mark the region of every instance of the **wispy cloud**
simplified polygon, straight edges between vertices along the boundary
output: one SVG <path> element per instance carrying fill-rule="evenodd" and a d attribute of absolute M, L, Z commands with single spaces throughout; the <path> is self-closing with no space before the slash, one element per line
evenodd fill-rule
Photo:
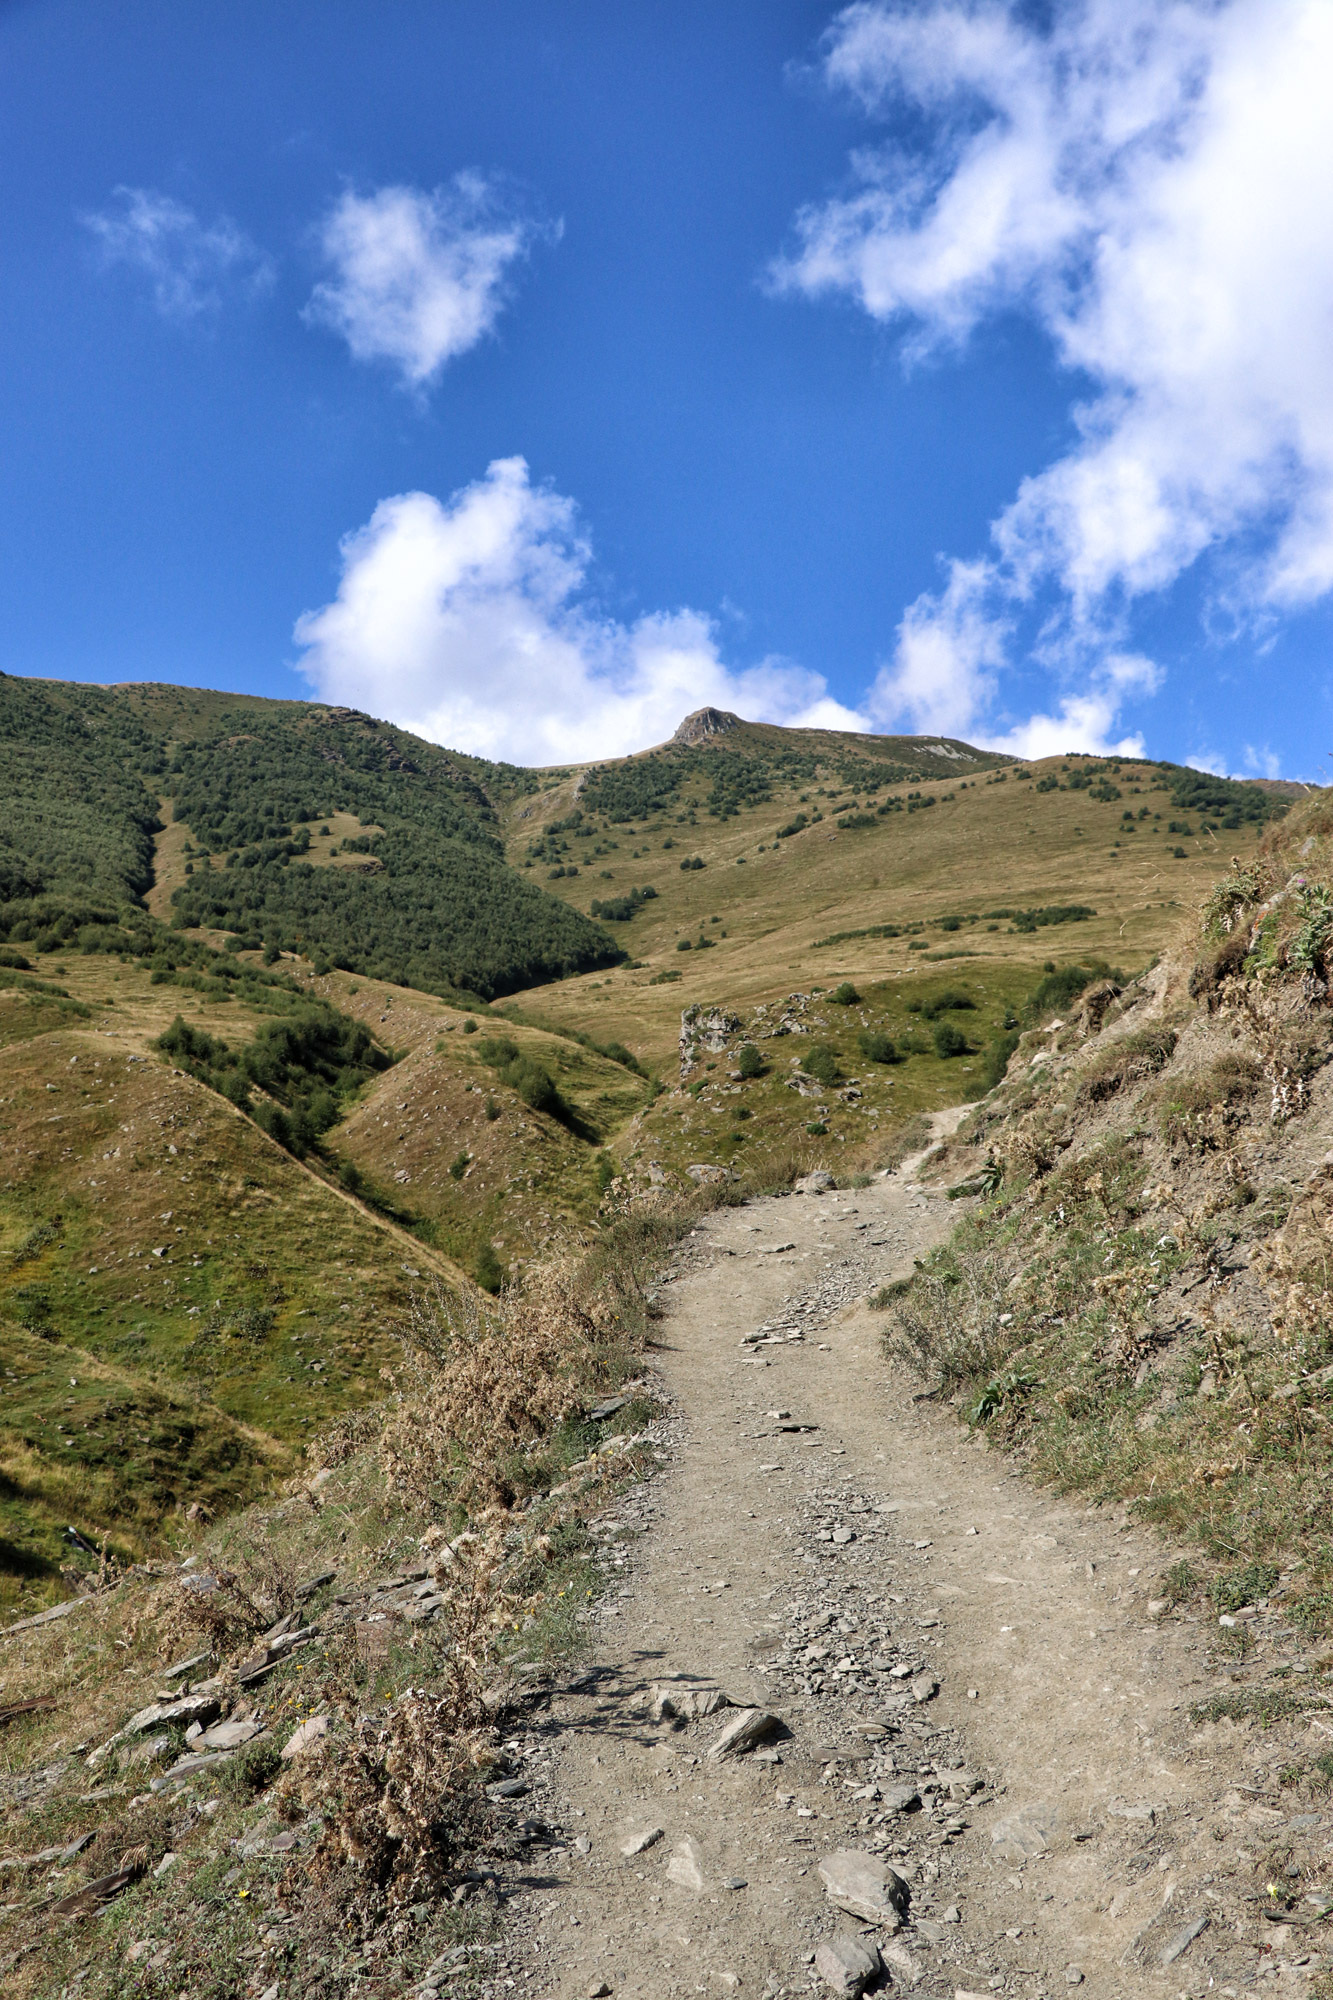
<path fill-rule="evenodd" d="M 321 250 L 333 274 L 317 286 L 305 310 L 307 320 L 342 335 L 357 360 L 391 362 L 408 386 L 419 390 L 432 382 L 448 362 L 470 349 L 492 329 L 506 298 L 506 278 L 530 247 L 536 229 L 531 222 L 506 213 L 495 184 L 470 172 L 432 193 L 405 186 L 387 186 L 367 195 L 346 191 L 325 219 L 320 232 Z"/>
<path fill-rule="evenodd" d="M 970 623 L 960 627 L 956 567 L 941 594 L 910 609 L 880 695 L 920 706 L 932 648 L 941 674 L 939 699 L 962 727 L 985 717 L 1013 652 L 1034 625 L 1037 656 L 1084 700 L 1143 690 L 1142 680 L 1120 681 L 1106 663 L 1131 650 L 1135 606 L 1205 561 L 1210 609 L 1253 631 L 1333 590 L 1333 377 L 1326 360 L 1333 317 L 1333 232 L 1311 191 L 1333 178 L 1333 136 L 1324 83 L 1333 62 L 1333 11 L 1321 0 L 1082 0 L 1042 16 L 995 0 L 861 1 L 837 15 L 821 49 L 825 79 L 891 128 L 892 141 L 853 155 L 849 190 L 798 215 L 795 248 L 774 270 L 778 287 L 809 296 L 848 295 L 879 321 L 902 325 L 908 357 L 957 349 L 989 314 L 1017 309 L 1032 317 L 1092 393 L 1076 412 L 1077 444 L 1022 485 L 993 525 L 990 551 L 965 562 Z"/>
<path fill-rule="evenodd" d="M 782 660 L 768 659 L 741 669 L 725 664 L 713 621 L 691 608 L 654 612 L 628 624 L 599 615 L 583 595 L 591 549 L 572 500 L 532 481 L 522 457 L 493 461 L 484 476 L 443 502 L 426 492 L 407 493 L 382 501 L 367 524 L 344 540 L 342 576 L 335 600 L 299 619 L 295 636 L 304 653 L 302 669 L 322 697 L 382 713 L 427 737 L 481 755 L 539 764 L 623 754 L 668 737 L 686 712 L 707 704 L 738 710 L 750 718 L 833 728 L 865 728 L 865 719 L 828 697 L 823 677 Z"/>
<path fill-rule="evenodd" d="M 105 265 L 127 267 L 147 279 L 156 309 L 167 319 L 186 323 L 217 311 L 229 294 L 255 296 L 271 287 L 275 273 L 272 261 L 229 217 L 220 216 L 207 225 L 190 209 L 171 197 L 153 190 L 120 186 L 106 209 L 80 218 L 96 240 Z"/>

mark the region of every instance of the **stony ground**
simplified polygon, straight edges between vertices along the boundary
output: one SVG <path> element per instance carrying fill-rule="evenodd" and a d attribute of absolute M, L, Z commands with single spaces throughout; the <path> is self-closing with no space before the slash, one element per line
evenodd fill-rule
<path fill-rule="evenodd" d="M 717 1214 L 683 1248 L 664 1293 L 657 1368 L 674 1410 L 662 1469 L 600 1523 L 611 1581 L 585 1666 L 529 1702 L 527 1727 L 512 1740 L 511 1809 L 548 1832 L 507 1882 L 507 1941 L 484 1975 L 483 1991 L 650 2000 L 695 1993 L 790 1994 L 834 1990 L 823 1942 L 857 1936 L 882 1952 L 880 1989 L 934 1996 L 1199 1994 L 1304 1993 L 1321 1966 L 1319 1884 L 1333 1819 L 1278 1783 L 1281 1771 L 1333 1744 L 1295 1635 L 1260 1609 L 1240 1664 L 1207 1614 L 1165 1613 L 1155 1599 L 1170 1552 L 1115 1511 L 1043 1496 L 881 1357 L 882 1318 L 864 1300 L 945 1232 L 956 1209 L 905 1172 L 858 1191 L 788 1196 Z M 894 1930 L 837 1909 L 819 1864 L 849 1851 L 890 1867 L 908 1884 L 907 1922 Z M 1312 1710 L 1269 1730 L 1190 1716 L 1197 1703 L 1233 1699 L 1237 1686 L 1309 1687 Z M 777 1724 L 747 1755 L 709 1755 L 739 1705 L 772 1714 Z M 464 1968 L 457 1962 L 434 1975 L 442 1993 Z"/>

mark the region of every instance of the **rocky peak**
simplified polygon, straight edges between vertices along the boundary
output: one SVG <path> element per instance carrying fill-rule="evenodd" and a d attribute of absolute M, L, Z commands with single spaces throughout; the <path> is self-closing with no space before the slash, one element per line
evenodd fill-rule
<path fill-rule="evenodd" d="M 671 742 L 684 745 L 694 745 L 728 732 L 741 725 L 742 718 L 732 713 L 707 706 L 688 715 L 676 729 Z"/>

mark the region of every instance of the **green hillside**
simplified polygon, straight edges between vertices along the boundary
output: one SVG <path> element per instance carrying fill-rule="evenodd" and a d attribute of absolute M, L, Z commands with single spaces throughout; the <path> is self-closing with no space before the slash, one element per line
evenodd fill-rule
<path fill-rule="evenodd" d="M 884 1165 L 920 1113 L 980 1095 L 999 1072 L 1041 982 L 1102 964 L 1133 970 L 1168 945 L 1217 873 L 1219 845 L 1248 857 L 1287 794 L 1143 760 L 1049 759 L 1028 768 L 950 741 L 776 729 L 704 711 L 655 752 L 540 774 L 460 756 L 353 711 L 151 685 L 108 689 L 0 678 L 0 1338 L 7 1393 L 0 1415 L 0 1598 L 51 1594 L 67 1525 L 141 1555 L 162 1547 L 192 1505 L 224 1511 L 271 1485 L 325 1419 L 378 1399 L 417 1283 L 528 1283 L 546 1258 L 705 1170 L 773 1180 L 797 1157 L 851 1174 Z"/>
<path fill-rule="evenodd" d="M 531 774 L 461 758 L 358 713 L 303 703 L 225 700 L 180 690 L 106 690 L 3 677 L 0 681 L 0 792 L 10 806 L 0 853 L 0 922 L 10 928 L 33 912 L 13 913 L 15 903 L 84 896 L 112 904 L 140 901 L 154 880 L 154 840 L 170 817 L 184 864 L 174 898 L 174 922 L 236 933 L 271 950 L 297 949 L 352 969 L 433 991 L 470 990 L 487 997 L 616 962 L 620 950 L 599 924 L 549 897 L 506 867 L 494 802 L 537 784 Z M 354 828 L 341 842 L 330 838 L 335 818 Z"/>

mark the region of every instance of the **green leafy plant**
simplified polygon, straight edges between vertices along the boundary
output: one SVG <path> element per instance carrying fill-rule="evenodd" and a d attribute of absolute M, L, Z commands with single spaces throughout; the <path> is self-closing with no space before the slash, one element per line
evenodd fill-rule
<path fill-rule="evenodd" d="M 738 1052 L 738 1070 L 742 1079 L 750 1080 L 760 1077 L 764 1074 L 764 1062 L 759 1049 L 752 1043 L 744 1043 Z"/>

